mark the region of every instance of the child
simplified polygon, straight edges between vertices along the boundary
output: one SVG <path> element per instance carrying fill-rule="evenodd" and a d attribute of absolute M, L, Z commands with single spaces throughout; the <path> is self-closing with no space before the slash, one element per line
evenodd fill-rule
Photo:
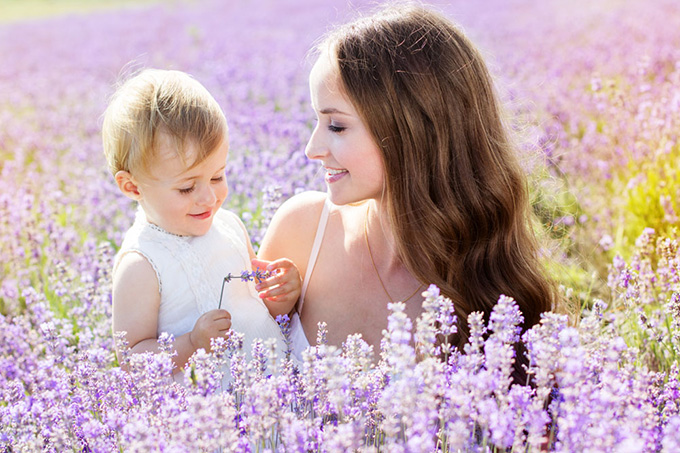
<path fill-rule="evenodd" d="M 113 331 L 124 331 L 132 352 L 156 351 L 158 334 L 166 331 L 174 336 L 175 380 L 182 381 L 182 369 L 191 355 L 199 348 L 210 350 L 210 339 L 226 335 L 232 329 L 245 335 L 244 346 L 248 349 L 255 338 L 275 338 L 280 352 L 284 349 L 284 341 L 277 323 L 270 315 L 265 303 L 294 303 L 300 293 L 300 278 L 297 269 L 289 260 L 257 261 L 244 225 L 236 215 L 221 208 L 228 192 L 225 170 L 228 151 L 228 129 L 225 117 L 218 104 L 201 84 L 188 75 L 177 71 L 145 70 L 123 84 L 114 95 L 105 113 L 103 128 L 103 145 L 108 164 L 122 193 L 140 204 L 134 223 L 126 234 L 115 261 L 113 273 Z M 235 281 L 224 286 L 224 296 L 219 300 L 224 278 L 251 269 L 251 265 L 264 266 L 275 275 L 260 283 L 263 289 L 259 298 L 253 282 Z"/>

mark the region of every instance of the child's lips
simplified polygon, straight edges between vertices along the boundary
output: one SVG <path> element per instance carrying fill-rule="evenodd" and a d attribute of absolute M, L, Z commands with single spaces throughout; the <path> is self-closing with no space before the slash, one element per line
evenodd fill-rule
<path fill-rule="evenodd" d="M 197 214 L 190 214 L 191 217 L 201 220 L 206 219 L 210 217 L 212 213 L 212 211 L 205 211 L 205 212 Z"/>

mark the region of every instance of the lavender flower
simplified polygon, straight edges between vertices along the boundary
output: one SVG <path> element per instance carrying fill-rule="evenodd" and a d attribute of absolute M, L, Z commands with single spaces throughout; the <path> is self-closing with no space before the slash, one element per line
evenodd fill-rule
<path fill-rule="evenodd" d="M 462 451 L 678 451 L 678 358 L 680 354 L 680 260 L 675 229 L 680 205 L 678 133 L 680 122 L 679 18 L 674 0 L 603 4 L 581 1 L 566 10 L 559 2 L 451 2 L 443 7 L 488 54 L 510 127 L 532 185 L 534 209 L 556 246 L 542 249 L 545 258 L 559 262 L 566 270 L 556 273 L 571 303 L 563 314 L 545 313 L 540 324 L 519 336 L 520 315 L 508 292 L 485 323 L 480 312 L 457 321 L 452 303 L 431 286 L 423 294 L 423 314 L 412 320 L 396 304 L 378 352 L 355 334 L 339 345 L 328 344 L 327 326 L 320 326 L 316 346 L 302 352 L 303 363 L 275 360 L 269 343 L 257 342 L 250 357 L 243 352 L 243 337 L 235 332 L 192 357 L 182 386 L 172 376 L 171 337 L 160 337 L 159 354 L 129 354 L 122 333 L 111 335 L 111 271 L 116 250 L 135 213 L 131 202 L 121 195 L 104 166 L 98 121 L 122 67 L 157 66 L 183 68 L 203 82 L 225 108 L 231 132 L 227 171 L 232 192 L 225 205 L 243 219 L 256 250 L 275 209 L 295 192 L 326 188 L 317 166 L 302 153 L 312 128 L 305 56 L 315 40 L 350 10 L 371 7 L 365 0 L 343 6 L 329 0 L 308 1 L 290 14 L 292 2 L 272 2 L 261 9 L 237 2 L 202 2 L 193 6 L 158 3 L 141 9 L 121 9 L 2 22 L 0 29 L 0 169 L 0 451 Z M 515 340 L 525 344 L 533 386 L 511 385 L 508 377 Z M 468 322 L 470 339 L 462 351 L 450 342 L 459 322 Z M 258 271 L 230 274 L 222 283 L 267 278 Z"/>
<path fill-rule="evenodd" d="M 243 282 L 248 282 L 252 281 L 257 280 L 258 282 L 269 277 L 272 274 L 268 271 L 262 271 L 258 268 L 253 271 L 243 270 L 238 277 L 237 277 L 230 273 L 226 276 L 224 278 L 222 282 L 221 290 L 218 305 L 218 309 L 221 308 L 221 304 L 224 290 L 224 284 L 231 282 L 235 278 L 239 279 Z"/>

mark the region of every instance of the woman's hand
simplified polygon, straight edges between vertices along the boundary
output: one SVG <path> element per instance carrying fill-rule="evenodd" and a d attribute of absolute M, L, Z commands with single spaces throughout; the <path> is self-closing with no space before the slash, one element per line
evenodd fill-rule
<path fill-rule="evenodd" d="M 293 262 L 285 257 L 271 262 L 257 259 L 251 261 L 253 269 L 258 269 L 269 271 L 271 276 L 256 283 L 256 288 L 259 292 L 259 296 L 264 302 L 270 313 L 274 318 L 279 315 L 290 313 L 296 304 L 301 292 L 301 280 L 299 271 Z"/>

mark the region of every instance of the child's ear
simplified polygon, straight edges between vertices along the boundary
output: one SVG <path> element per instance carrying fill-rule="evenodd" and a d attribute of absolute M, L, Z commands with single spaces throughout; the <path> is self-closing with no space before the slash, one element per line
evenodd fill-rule
<path fill-rule="evenodd" d="M 138 184 L 130 173 L 126 171 L 118 171 L 115 175 L 115 180 L 119 188 L 123 194 L 132 199 L 139 201 L 142 197 L 139 191 Z"/>

